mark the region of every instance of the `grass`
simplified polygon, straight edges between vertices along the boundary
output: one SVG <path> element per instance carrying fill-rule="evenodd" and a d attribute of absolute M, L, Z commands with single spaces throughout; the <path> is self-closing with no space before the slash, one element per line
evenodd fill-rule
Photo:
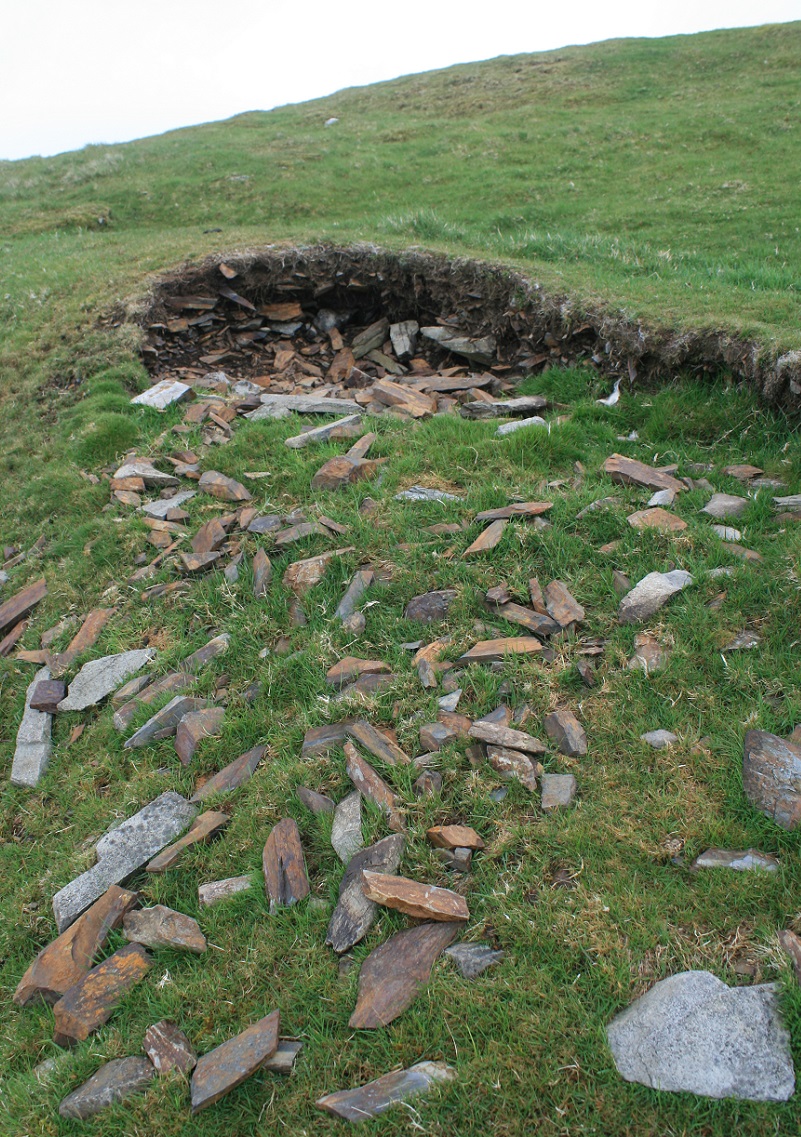
<path fill-rule="evenodd" d="M 656 980 L 685 968 L 708 968 L 731 984 L 777 979 L 797 1061 L 801 1054 L 801 996 L 775 938 L 784 926 L 800 930 L 798 840 L 747 806 L 739 777 L 743 731 L 754 725 L 786 735 L 798 721 L 799 531 L 779 525 L 763 490 L 739 526 L 765 562 L 713 581 L 704 572 L 730 560 L 700 515 L 706 491 L 683 493 L 676 509 L 690 525 L 678 539 L 634 532 L 624 520 L 649 494 L 612 486 L 599 467 L 615 449 L 652 463 L 711 463 L 715 489 L 739 492 L 723 465 L 753 461 L 796 492 L 801 484 L 801 445 L 790 424 L 726 378 L 680 377 L 658 390 L 627 393 L 616 408 L 599 407 L 596 372 L 553 369 L 523 385 L 568 405 L 570 420 L 547 435 L 531 430 L 497 441 L 491 424 L 446 417 L 414 425 L 381 419 L 376 453 L 389 459 L 383 481 L 317 496 L 312 504 L 347 527 L 356 552 L 333 564 L 308 601 L 309 626 L 290 631 L 291 653 L 273 651 L 289 624 L 284 565 L 327 546 L 317 537 L 275 559 L 274 583 L 264 601 L 252 600 L 249 570 L 232 586 L 215 573 L 148 605 L 125 582 L 147 531 L 87 478 L 132 445 L 158 455 L 178 410 L 159 416 L 129 407 L 147 378 L 135 355 L 136 330 L 116 318 L 117 305 L 181 259 L 272 240 L 359 239 L 487 256 L 521 267 L 548 286 L 673 327 L 718 327 L 782 349 L 799 347 L 794 190 L 798 181 L 796 64 L 801 24 L 656 41 L 625 41 L 462 67 L 122 146 L 0 166 L 0 222 L 4 263 L 0 459 L 4 544 L 48 539 L 43 561 L 16 568 L 7 592 L 44 571 L 51 589 L 22 639 L 29 649 L 65 614 L 118 605 L 92 656 L 153 643 L 163 672 L 215 632 L 230 631 L 233 647 L 198 678 L 203 695 L 227 672 L 230 697 L 223 734 L 183 770 L 168 741 L 131 754 L 111 725 L 110 708 L 57 719 L 52 765 L 37 791 L 0 790 L 1 914 L 0 1133 L 50 1135 L 327 1134 L 341 1128 L 312 1107 L 316 1097 L 424 1058 L 448 1060 L 459 1072 L 452 1086 L 363 1127 L 369 1133 L 525 1134 L 714 1137 L 801 1132 L 798 1104 L 766 1105 L 655 1093 L 618 1078 L 603 1036 L 608 1019 Z M 456 820 L 475 826 L 487 842 L 466 888 L 472 916 L 466 935 L 504 948 L 504 964 L 470 984 L 440 961 L 423 996 L 386 1031 L 349 1032 L 357 969 L 341 977 L 323 939 L 340 874 L 325 825 L 301 808 L 292 790 L 303 783 L 339 798 L 348 790 L 342 751 L 301 761 L 303 731 L 341 714 L 324 682 L 325 668 L 347 653 L 384 658 L 400 678 L 368 708 L 373 721 L 395 725 L 406 749 L 437 710 L 399 644 L 428 633 L 402 618 L 407 598 L 430 587 L 460 592 L 443 631 L 468 648 L 479 620 L 515 632 L 483 609 L 482 591 L 503 579 L 524 599 L 529 576 L 563 579 L 588 611 L 583 634 L 608 640 L 596 688 L 587 691 L 575 674 L 576 642 L 561 643 L 554 663 L 470 669 L 459 710 L 478 717 L 503 700 L 532 708 L 531 732 L 558 701 L 571 705 L 585 722 L 591 750 L 583 761 L 548 753 L 546 769 L 577 774 L 577 807 L 549 818 L 519 786 L 495 803 L 488 769 L 469 767 L 458 744 L 442 753 L 443 795 L 415 804 L 408 772 L 385 771 L 412 812 L 402 872 L 445 885 L 454 883 L 423 840 L 427 825 Z M 252 782 L 235 794 L 230 828 L 159 879 L 139 878 L 144 899 L 197 915 L 213 947 L 200 960 L 159 951 L 150 976 L 91 1040 L 63 1056 L 52 1044 L 52 1011 L 11 1007 L 10 994 L 34 953 L 54 936 L 51 895 L 85 866 L 100 833 L 169 787 L 189 793 L 199 772 L 211 772 L 258 742 L 269 752 Z M 202 1053 L 274 1007 L 305 1046 L 292 1079 L 263 1073 L 193 1120 L 182 1081 L 159 1082 L 145 1096 L 81 1125 L 58 1118 L 57 1102 L 107 1059 L 137 1052 L 146 1026 L 174 1017 Z M 300 427 L 294 422 L 246 424 L 206 462 L 242 480 L 249 469 L 272 470 L 253 492 L 263 510 L 310 506 L 310 476 L 340 445 L 288 452 L 282 441 Z M 627 669 L 635 630 L 617 625 L 612 569 L 639 576 L 677 565 L 697 579 L 647 626 L 673 647 L 669 667 L 649 678 Z M 272 824 L 289 814 L 300 823 L 316 904 L 270 915 L 261 884 L 260 853 Z M 479 530 L 435 540 L 421 527 L 506 503 L 512 495 L 553 499 L 552 529 L 511 525 L 495 553 L 465 564 L 459 555 Z M 381 569 L 363 636 L 353 643 L 331 617 L 352 572 L 366 561 Z M 690 873 L 689 862 L 709 845 L 758 848 L 781 856 L 778 874 Z M 31 668 L 12 659 L 0 661 L 0 747 L 9 762 Z M 199 913 L 198 883 L 252 872 L 253 891 Z M 457 490 L 465 501 L 443 505 L 396 503 L 394 493 L 417 481 Z M 405 921 L 385 912 L 354 955 L 357 962 Z M 723 657 L 719 649 L 745 626 L 760 631 L 759 649 Z M 660 726 L 680 735 L 676 748 L 654 753 L 638 736 Z M 199 495 L 188 505 L 194 527 L 219 508 Z M 576 518 L 590 501 L 614 492 L 619 505 Z M 366 840 L 386 833 L 380 817 L 368 813 Z M 356 508 L 368 494 L 381 503 L 375 519 Z M 38 1080 L 33 1067 L 56 1054 L 56 1070 Z M 264 688 L 254 706 L 241 697 L 255 678 Z"/>

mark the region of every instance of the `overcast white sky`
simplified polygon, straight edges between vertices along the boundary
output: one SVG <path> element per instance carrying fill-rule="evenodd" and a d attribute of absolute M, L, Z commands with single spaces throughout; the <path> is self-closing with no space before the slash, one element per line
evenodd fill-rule
<path fill-rule="evenodd" d="M 463 62 L 629 36 L 656 36 L 801 19 L 801 0 L 565 0 L 487 0 L 444 3 L 440 0 L 402 0 L 397 5 L 363 0 L 124 0 L 4 0 L 0 25 L 0 159 L 48 155 L 100 142 L 122 142 L 179 127 L 314 98 L 342 89 Z"/>

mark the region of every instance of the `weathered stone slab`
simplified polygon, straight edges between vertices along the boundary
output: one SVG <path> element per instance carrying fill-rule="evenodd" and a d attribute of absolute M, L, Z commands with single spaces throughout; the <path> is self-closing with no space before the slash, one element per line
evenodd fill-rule
<path fill-rule="evenodd" d="M 367 589 L 373 583 L 374 573 L 372 569 L 363 569 L 356 572 L 352 578 L 346 591 L 335 612 L 335 618 L 343 621 L 353 614 L 359 601 Z"/>
<path fill-rule="evenodd" d="M 490 967 L 494 966 L 501 962 L 506 955 L 503 951 L 491 949 L 488 945 L 476 943 L 459 943 L 446 949 L 445 954 L 453 960 L 461 975 L 467 979 L 474 979 Z"/>
<path fill-rule="evenodd" d="M 62 1117 L 80 1120 L 86 1120 L 109 1106 L 124 1101 L 133 1094 L 144 1091 L 156 1075 L 156 1067 L 146 1058 L 131 1056 L 106 1062 L 82 1085 L 65 1097 L 59 1105 L 59 1113 Z"/>
<path fill-rule="evenodd" d="M 458 594 L 456 590 L 439 590 L 429 592 L 413 597 L 407 605 L 404 614 L 405 619 L 428 623 L 444 619 L 451 604 Z"/>
<path fill-rule="evenodd" d="M 553 635 L 559 632 L 562 626 L 548 616 L 512 602 L 507 602 L 495 608 L 498 615 L 511 622 L 519 624 L 528 631 L 541 638 Z"/>
<path fill-rule="evenodd" d="M 16 742 L 10 777 L 12 784 L 32 788 L 36 786 L 46 770 L 52 753 L 52 742 L 51 735 L 52 715 L 35 709 L 30 704 L 39 685 L 50 680 L 50 670 L 45 667 L 37 672 L 27 690 L 25 708 L 17 731 Z"/>
<path fill-rule="evenodd" d="M 356 550 L 352 547 L 346 547 L 325 553 L 290 564 L 285 571 L 282 579 L 284 586 L 294 592 L 296 596 L 301 597 L 322 579 L 329 563 L 334 558 Z"/>
<path fill-rule="evenodd" d="M 502 400 L 468 402 L 461 405 L 459 411 L 463 417 L 473 419 L 491 419 L 516 416 L 523 418 L 538 417 L 535 413 L 547 408 L 547 401 L 544 397 L 534 395 Z"/>
<path fill-rule="evenodd" d="M 335 808 L 331 834 L 331 844 L 343 863 L 347 865 L 355 854 L 361 849 L 363 844 L 361 814 L 361 795 L 358 791 L 354 791 L 341 801 Z"/>
<path fill-rule="evenodd" d="M 146 871 L 152 873 L 159 873 L 167 871 L 176 865 L 186 849 L 196 844 L 205 843 L 209 840 L 228 824 L 229 818 L 227 814 L 216 811 L 206 811 L 193 821 L 188 832 L 176 842 L 164 849 L 146 865 Z"/>
<path fill-rule="evenodd" d="M 17 986 L 13 1000 L 19 1006 L 25 1006 L 38 997 L 52 1004 L 89 973 L 96 957 L 106 942 L 110 931 L 118 927 L 126 914 L 138 901 L 137 894 L 112 885 L 96 902 L 65 931 L 43 949 L 27 970 Z"/>
<path fill-rule="evenodd" d="M 335 803 L 331 798 L 303 786 L 295 788 L 298 798 L 304 806 L 317 815 L 335 812 Z"/>
<path fill-rule="evenodd" d="M 640 736 L 641 740 L 646 742 L 655 749 L 663 749 L 669 747 L 678 741 L 678 736 L 666 730 L 661 729 L 648 732 Z"/>
<path fill-rule="evenodd" d="M 362 876 L 364 893 L 367 898 L 381 905 L 395 909 L 415 918 L 445 922 L 467 920 L 470 914 L 464 898 L 451 890 L 425 884 L 406 878 L 364 870 Z"/>
<path fill-rule="evenodd" d="M 338 954 L 348 950 L 361 940 L 373 924 L 377 911 L 377 905 L 363 894 L 362 870 L 391 874 L 397 872 L 404 845 L 404 837 L 400 834 L 393 834 L 356 853 L 349 863 L 339 887 L 338 902 L 329 924 L 326 941 Z"/>
<path fill-rule="evenodd" d="M 541 807 L 544 812 L 550 812 L 557 809 L 566 808 L 573 802 L 577 787 L 575 777 L 571 774 L 543 774 L 541 778 Z"/>
<path fill-rule="evenodd" d="M 421 502 L 440 502 L 461 501 L 461 497 L 438 489 L 415 485 L 393 496 L 395 500 Z"/>
<path fill-rule="evenodd" d="M 497 344 L 494 335 L 489 335 L 479 338 L 471 337 L 454 328 L 435 325 L 420 328 L 420 332 L 423 336 L 435 342 L 445 350 L 485 366 L 489 366 L 493 361 Z"/>
<path fill-rule="evenodd" d="M 460 825 L 431 826 L 426 832 L 426 836 L 430 844 L 437 848 L 453 849 L 459 847 L 468 848 L 473 850 L 482 849 L 486 846 L 479 834 L 471 827 Z"/>
<path fill-rule="evenodd" d="M 171 474 L 167 474 L 159 470 L 149 461 L 145 459 L 135 459 L 120 467 L 114 474 L 114 480 L 134 477 L 142 479 L 146 487 L 153 488 L 163 488 L 179 485 L 179 479 Z"/>
<path fill-rule="evenodd" d="M 211 495 L 220 500 L 234 502 L 246 502 L 252 500 L 252 495 L 242 484 L 231 478 L 224 475 L 218 471 L 211 470 L 204 473 L 198 481 L 198 489 Z"/>
<path fill-rule="evenodd" d="M 331 686 L 339 689 L 356 680 L 361 676 L 382 673 L 388 673 L 390 669 L 387 664 L 382 661 L 361 659 L 356 657 L 347 656 L 331 667 L 326 671 L 326 682 Z"/>
<path fill-rule="evenodd" d="M 372 755 L 390 766 L 409 765 L 411 761 L 410 757 L 394 742 L 381 731 L 365 720 L 360 720 L 349 725 L 346 732 Z"/>
<path fill-rule="evenodd" d="M 252 886 L 251 876 L 245 875 L 206 883 L 199 886 L 198 893 L 200 906 L 209 907 L 242 891 L 249 890 Z"/>
<path fill-rule="evenodd" d="M 572 595 L 563 582 L 555 580 L 547 585 L 544 591 L 544 598 L 547 614 L 563 628 L 567 628 L 576 623 L 583 621 L 585 617 L 585 611 Z"/>
<path fill-rule="evenodd" d="M 497 774 L 506 781 L 517 780 L 527 789 L 531 792 L 535 791 L 538 783 L 537 779 L 543 772 L 543 766 L 527 754 L 507 747 L 487 744 L 487 757 L 490 764 Z"/>
<path fill-rule="evenodd" d="M 701 512 L 706 514 L 718 520 L 735 519 L 741 516 L 750 505 L 749 498 L 721 493 L 715 493 Z"/>
<path fill-rule="evenodd" d="M 470 649 L 459 657 L 459 662 L 464 664 L 477 663 L 488 663 L 502 661 L 506 656 L 515 655 L 539 655 L 543 650 L 543 644 L 535 636 L 520 636 L 516 637 L 507 637 L 478 642 Z"/>
<path fill-rule="evenodd" d="M 782 1020 L 774 984 L 730 988 L 707 971 L 687 971 L 662 980 L 609 1023 L 606 1033 L 617 1069 L 624 1079 L 664 1091 L 693 1093 L 713 1098 L 735 1098 L 758 1101 L 786 1101 L 794 1094 L 795 1082 L 789 1034 Z"/>
<path fill-rule="evenodd" d="M 669 474 L 648 466 L 641 462 L 618 454 L 613 454 L 604 463 L 602 468 L 611 478 L 613 482 L 620 484 L 633 484 L 655 489 L 669 489 L 677 493 L 681 492 L 686 489 L 685 484 Z"/>
<path fill-rule="evenodd" d="M 351 415 L 361 415 L 364 409 L 355 401 L 339 398 L 308 395 L 301 396 L 274 394 L 262 394 L 261 399 L 262 406 L 246 416 L 252 421 L 274 417 L 284 417 L 281 413 Z"/>
<path fill-rule="evenodd" d="M 83 666 L 69 687 L 67 696 L 58 706 L 58 712 L 79 711 L 96 705 L 113 692 L 131 675 L 138 671 L 154 658 L 156 654 L 155 650 L 150 648 L 130 651 L 103 657 L 89 662 Z"/>
<path fill-rule="evenodd" d="M 184 766 L 189 765 L 197 748 L 203 740 L 220 734 L 225 714 L 224 707 L 208 707 L 203 709 L 187 713 L 180 721 L 176 729 L 175 745 L 176 753 Z"/>
<path fill-rule="evenodd" d="M 326 753 L 333 748 L 342 744 L 347 737 L 349 727 L 354 720 L 350 719 L 338 723 L 328 724 L 309 729 L 304 736 L 301 752 L 301 757 L 306 758 L 315 757 Z"/>
<path fill-rule="evenodd" d="M 0 637 L 20 623 L 47 594 L 47 588 L 45 578 L 41 579 L 26 587 L 3 603 L 0 607 Z"/>
<path fill-rule="evenodd" d="M 136 748 L 167 737 L 177 730 L 178 725 L 185 715 L 205 708 L 207 704 L 206 700 L 189 696 L 177 695 L 142 725 L 124 744 L 125 749 Z"/>
<path fill-rule="evenodd" d="M 189 802 L 198 803 L 218 793 L 228 793 L 249 781 L 266 751 L 266 746 L 257 746 L 246 752 L 212 776 L 196 789 Z"/>
<path fill-rule="evenodd" d="M 344 746 L 347 773 L 356 788 L 360 793 L 384 812 L 387 817 L 390 829 L 397 833 L 403 831 L 403 820 L 398 800 L 388 785 L 377 773 L 358 753 L 352 743 L 346 742 Z"/>
<path fill-rule="evenodd" d="M 339 431 L 352 427 L 358 427 L 362 422 L 361 414 L 354 413 L 322 426 L 314 428 L 307 432 L 285 439 L 285 446 L 294 449 L 300 449 L 314 443 L 327 441 Z"/>
<path fill-rule="evenodd" d="M 161 1076 L 174 1072 L 185 1074 L 193 1070 L 197 1062 L 197 1057 L 186 1035 L 171 1021 L 161 1021 L 149 1027 L 145 1033 L 142 1046 L 155 1069 Z"/>
<path fill-rule="evenodd" d="M 193 685 L 194 676 L 183 671 L 176 671 L 154 680 L 143 676 L 144 688 L 133 693 L 133 697 L 120 702 L 112 720 L 115 729 L 120 732 L 127 730 L 141 706 L 148 706 L 167 693 L 176 693 Z M 112 696 L 112 705 L 119 700 L 124 691 L 131 686 L 127 684 Z"/>
<path fill-rule="evenodd" d="M 167 791 L 99 840 L 96 847 L 97 863 L 59 891 L 53 898 L 53 909 L 59 931 L 63 931 L 91 904 L 106 892 L 110 885 L 123 883 L 179 834 L 191 821 L 197 812 L 196 808 L 175 792 Z"/>
<path fill-rule="evenodd" d="M 157 383 L 141 394 L 131 399 L 131 404 L 143 406 L 161 411 L 165 410 L 169 406 L 181 400 L 191 392 L 191 387 L 178 381 L 166 379 Z"/>
<path fill-rule="evenodd" d="M 627 667 L 631 670 L 642 670 L 647 675 L 662 669 L 667 665 L 670 655 L 670 650 L 653 636 L 648 633 L 636 634 L 634 642 L 635 653 L 628 662 Z"/>
<path fill-rule="evenodd" d="M 373 951 L 363 962 L 360 970 L 357 1003 L 348 1025 L 356 1029 L 373 1029 L 387 1025 L 408 1008 L 429 980 L 434 962 L 458 935 L 461 923 L 425 923 L 396 934 Z"/>
<path fill-rule="evenodd" d="M 691 574 L 682 570 L 674 570 L 667 573 L 653 572 L 642 578 L 628 594 L 621 599 L 618 615 L 621 624 L 634 623 L 648 618 L 661 608 L 674 595 L 693 583 Z"/>
<path fill-rule="evenodd" d="M 50 679 L 43 679 L 36 683 L 29 704 L 31 709 L 49 715 L 56 714 L 58 703 L 62 701 L 66 694 L 65 684 L 58 680 Z"/>
<path fill-rule="evenodd" d="M 161 499 L 141 506 L 140 511 L 150 518 L 165 520 L 169 512 L 182 506 L 197 494 L 197 490 L 182 490 L 169 499 Z"/>
<path fill-rule="evenodd" d="M 393 1072 L 355 1089 L 340 1091 L 324 1096 L 315 1103 L 317 1107 L 341 1119 L 356 1123 L 382 1114 L 395 1103 L 403 1102 L 427 1092 L 436 1084 L 452 1080 L 456 1075 L 455 1070 L 440 1062 L 420 1062 L 405 1070 Z"/>
<path fill-rule="evenodd" d="M 305 898 L 310 890 L 299 830 L 296 823 L 291 818 L 283 818 L 271 831 L 263 850 L 263 868 L 266 892 L 270 902 L 270 910 L 274 911 L 277 906 L 290 906 Z"/>
<path fill-rule="evenodd" d="M 167 948 L 201 954 L 207 950 L 207 941 L 195 919 L 162 905 L 129 912 L 124 916 L 123 929 L 126 938 L 130 941 L 152 949 Z"/>
<path fill-rule="evenodd" d="M 470 737 L 486 743 L 532 754 L 546 753 L 547 747 L 541 741 L 526 733 L 512 728 L 478 719 L 469 730 Z"/>
<path fill-rule="evenodd" d="M 640 530 L 647 529 L 654 529 L 664 532 L 681 532 L 687 528 L 687 523 L 677 516 L 660 507 L 656 506 L 632 513 L 628 516 L 627 521 L 632 527 Z"/>
<path fill-rule="evenodd" d="M 547 715 L 544 720 L 544 725 L 546 732 L 562 753 L 569 756 L 582 756 L 587 754 L 587 740 L 585 731 L 574 714 L 566 708 L 561 708 Z"/>
<path fill-rule="evenodd" d="M 478 553 L 494 549 L 500 542 L 508 522 L 502 518 L 490 523 L 487 527 L 471 544 L 463 553 L 463 557 L 468 557 Z"/>
<path fill-rule="evenodd" d="M 779 867 L 779 861 L 776 857 L 751 848 L 743 851 L 736 851 L 717 848 L 711 848 L 699 855 L 693 862 L 692 867 L 697 869 L 706 868 L 726 868 L 738 871 L 760 870 L 774 873 Z"/>
<path fill-rule="evenodd" d="M 752 730 L 747 733 L 744 740 L 743 775 L 743 788 L 747 798 L 755 808 L 764 813 L 784 829 L 795 830 L 801 821 L 801 746 L 764 731 Z"/>
<path fill-rule="evenodd" d="M 225 653 L 230 645 L 230 634 L 223 633 L 214 637 L 201 647 L 181 661 L 178 665 L 179 671 L 195 675 L 209 662 Z"/>
<path fill-rule="evenodd" d="M 149 954 L 138 944 L 131 944 L 115 952 L 93 968 L 54 1004 L 55 1029 L 54 1040 L 58 1046 L 70 1046 L 84 1040 L 92 1033 L 107 1022 L 120 999 L 137 983 L 143 979 L 151 964 Z"/>
<path fill-rule="evenodd" d="M 209 1106 L 241 1084 L 275 1054 L 279 1041 L 279 1012 L 275 1010 L 239 1034 L 198 1059 L 191 1080 L 191 1106 L 193 1114 Z"/>
<path fill-rule="evenodd" d="M 51 670 L 54 676 L 59 677 L 68 671 L 74 662 L 78 658 L 91 648 L 95 644 L 107 622 L 116 612 L 116 608 L 100 608 L 92 611 L 88 614 L 81 627 L 64 652 L 53 657 L 51 664 Z"/>

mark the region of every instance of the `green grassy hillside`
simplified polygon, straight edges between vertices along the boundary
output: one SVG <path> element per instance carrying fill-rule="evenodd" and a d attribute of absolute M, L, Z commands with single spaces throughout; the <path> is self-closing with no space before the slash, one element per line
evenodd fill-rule
<path fill-rule="evenodd" d="M 732 985 L 776 980 L 796 1062 L 801 1061 L 801 993 L 776 934 L 800 926 L 799 832 L 784 832 L 746 802 L 740 773 L 743 733 L 752 726 L 788 736 L 801 718 L 798 671 L 800 525 L 773 509 L 772 493 L 801 493 L 801 443 L 785 417 L 727 374 L 671 374 L 661 386 L 625 388 L 618 406 L 599 406 L 611 377 L 585 363 L 523 375 L 519 391 L 548 397 L 551 428 L 495 437 L 496 423 L 445 415 L 416 423 L 386 415 L 369 420 L 383 474 L 342 491 L 310 492 L 311 476 L 343 443 L 291 451 L 283 445 L 301 421 L 238 422 L 227 446 L 205 445 L 199 424 L 179 435 L 184 406 L 160 415 L 129 404 L 147 384 L 138 325 L 127 321 L 159 275 L 206 258 L 271 244 L 368 242 L 399 251 L 411 246 L 513 266 L 551 297 L 688 337 L 706 329 L 771 357 L 801 348 L 799 73 L 801 24 L 655 40 L 630 40 L 467 65 L 133 143 L 0 165 L 0 547 L 44 545 L 10 569 L 0 602 L 43 574 L 50 590 L 17 645 L 35 651 L 48 628 L 61 651 L 91 608 L 117 608 L 88 657 L 154 645 L 160 676 L 213 635 L 228 631 L 232 647 L 201 674 L 197 694 L 229 693 L 224 731 L 185 770 L 168 740 L 126 751 L 109 708 L 55 717 L 52 764 L 35 791 L 11 787 L 6 776 L 33 666 L 12 655 L 0 660 L 0 1007 L 0 1135 L 202 1137 L 346 1132 L 314 1108 L 315 1098 L 423 1059 L 448 1061 L 458 1077 L 441 1092 L 362 1127 L 370 1135 L 659 1137 L 800 1134 L 799 1105 L 710 1100 L 648 1090 L 620 1079 L 604 1040 L 607 1021 L 657 980 L 686 968 L 708 968 Z M 327 823 L 303 809 L 294 791 L 304 784 L 340 800 L 350 789 L 341 749 L 303 760 L 303 733 L 354 709 L 333 703 L 324 671 L 347 654 L 387 661 L 398 680 L 359 710 L 417 754 L 419 724 L 435 719 L 442 689 L 423 689 L 404 642 L 450 634 L 455 657 L 482 635 L 519 632 L 483 604 L 484 591 L 503 582 L 526 604 L 530 578 L 563 580 L 587 611 L 580 633 L 555 640 L 552 661 L 466 669 L 459 711 L 476 719 L 506 700 L 538 736 L 547 711 L 569 705 L 587 728 L 589 755 L 576 760 L 547 747 L 546 770 L 577 775 L 576 807 L 551 816 L 517 783 L 503 799 L 488 764 L 469 765 L 461 741 L 442 751 L 443 794 L 417 801 L 409 769 L 381 769 L 410 813 L 403 873 L 465 891 L 472 915 L 465 937 L 503 948 L 505 962 L 471 983 L 439 960 L 427 991 L 387 1030 L 350 1031 L 358 967 L 341 974 L 324 940 L 341 873 Z M 199 773 L 209 774 L 256 744 L 268 752 L 252 781 L 224 800 L 232 821 L 220 840 L 193 849 L 173 872 L 135 878 L 146 904 L 164 903 L 198 917 L 212 947 L 203 958 L 155 951 L 152 973 L 95 1035 L 66 1054 L 53 1045 L 53 1010 L 12 1006 L 11 995 L 33 955 L 55 936 L 51 896 L 85 867 L 99 835 L 169 788 L 189 794 Z M 201 463 L 247 483 L 259 512 L 324 514 L 347 529 L 331 541 L 320 530 L 283 551 L 244 531 L 240 579 L 230 583 L 217 570 L 143 602 L 141 588 L 178 579 L 169 563 L 143 583 L 130 580 L 137 558 L 154 556 L 141 515 L 110 499 L 104 475 L 132 447 L 162 463 L 173 449 L 197 450 Z M 108 1059 L 139 1053 L 144 1029 L 161 1018 L 175 1019 L 204 1053 L 275 1007 L 303 1048 L 292 1078 L 261 1072 L 219 1104 L 192 1119 L 184 1080 L 174 1078 L 84 1124 L 58 1117 L 58 1102 Z M 679 535 L 632 529 L 626 516 L 645 506 L 651 491 L 613 485 L 600 466 L 614 450 L 692 479 L 671 509 L 688 523 Z M 270 914 L 260 867 L 265 836 L 284 815 L 299 821 L 315 901 Z M 748 487 L 741 541 L 762 560 L 737 560 L 700 512 L 712 491 L 747 492 L 725 467 L 754 462 L 785 489 Z M 619 580 L 680 567 L 696 582 L 641 628 L 618 622 Z M 475 512 L 533 498 L 553 501 L 550 529 L 514 522 L 491 555 L 461 557 L 481 530 Z M 475 826 L 486 843 L 469 876 L 456 882 L 425 841 L 425 827 L 452 821 Z M 306 602 L 308 624 L 294 627 L 283 572 L 292 560 L 350 544 Z M 707 847 L 756 848 L 780 858 L 774 874 L 692 871 L 692 860 Z M 331 619 L 351 575 L 365 562 L 377 570 L 359 637 Z M 448 618 L 427 628 L 404 618 L 406 601 L 434 587 L 458 592 Z M 252 873 L 252 891 L 210 910 L 198 907 L 198 883 Z M 665 668 L 651 676 L 627 665 L 644 630 L 670 653 Z M 459 503 L 411 505 L 393 496 L 417 481 L 458 493 Z M 386 910 L 354 953 L 356 964 L 407 920 Z M 251 565 L 256 548 L 268 548 L 275 571 L 266 597 L 254 598 Z M 227 507 L 200 494 L 188 504 L 188 534 Z M 660 727 L 679 736 L 673 748 L 653 752 L 639 736 Z M 387 833 L 380 813 L 366 809 L 365 843 Z M 726 647 L 742 630 L 759 636 L 754 651 Z M 596 660 L 595 686 L 584 686 L 576 664 Z M 444 522 L 464 527 L 437 535 L 424 527 Z"/>

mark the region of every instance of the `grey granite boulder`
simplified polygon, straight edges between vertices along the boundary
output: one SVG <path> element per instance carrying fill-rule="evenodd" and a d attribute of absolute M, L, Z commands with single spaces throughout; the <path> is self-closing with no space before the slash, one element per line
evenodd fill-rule
<path fill-rule="evenodd" d="M 177 838 L 195 817 L 198 808 L 173 791 L 167 791 L 99 839 L 96 846 L 97 863 L 57 892 L 53 899 L 53 909 L 59 933 L 63 931 L 113 884 L 121 884 L 165 847 Z"/>
<path fill-rule="evenodd" d="M 667 573 L 654 572 L 641 579 L 630 592 L 623 597 L 620 603 L 618 616 L 621 623 L 634 623 L 648 618 L 661 608 L 673 595 L 694 582 L 692 576 L 684 570 L 674 570 Z"/>
<path fill-rule="evenodd" d="M 10 779 L 15 786 L 35 787 L 46 770 L 52 751 L 51 728 L 52 718 L 50 714 L 35 710 L 29 705 L 39 682 L 50 680 L 50 672 L 48 668 L 43 668 L 37 672 L 27 691 L 25 709 L 18 729 Z"/>
<path fill-rule="evenodd" d="M 607 1035 L 616 1066 L 623 1078 L 658 1090 L 689 1092 L 713 1098 L 736 1098 L 760 1101 L 786 1101 L 793 1095 L 795 1083 L 789 1033 L 782 1022 L 774 984 L 731 988 L 707 971 L 687 971 L 661 981 L 608 1024 Z"/>
<path fill-rule="evenodd" d="M 153 1064 L 146 1058 L 132 1056 L 107 1062 L 83 1084 L 63 1099 L 59 1106 L 59 1113 L 62 1117 L 83 1120 L 89 1118 L 111 1105 L 122 1101 L 132 1094 L 144 1090 L 156 1075 L 156 1070 Z"/>
<path fill-rule="evenodd" d="M 68 690 L 67 697 L 58 704 L 58 712 L 79 711 L 94 706 L 116 690 L 128 677 L 134 674 L 152 660 L 156 653 L 154 649 L 149 648 L 130 651 L 103 657 L 91 661 L 84 665 L 70 685 Z"/>
<path fill-rule="evenodd" d="M 743 786 L 746 796 L 753 806 L 764 813 L 787 831 L 795 829 L 801 821 L 801 746 L 765 731 L 753 730 L 747 733 L 744 740 L 743 773 Z"/>

